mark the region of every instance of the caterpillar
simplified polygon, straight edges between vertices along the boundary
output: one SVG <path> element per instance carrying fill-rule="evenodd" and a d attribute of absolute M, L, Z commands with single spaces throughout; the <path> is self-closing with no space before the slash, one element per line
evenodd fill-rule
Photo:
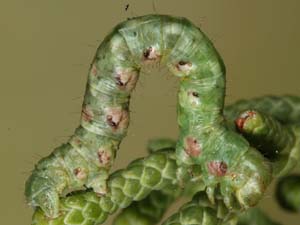
<path fill-rule="evenodd" d="M 175 146 L 174 141 L 167 139 L 162 139 L 158 140 L 151 140 L 148 145 L 150 156 L 143 159 L 138 159 L 134 161 L 125 169 L 117 171 L 108 178 L 108 184 L 110 191 L 106 196 L 99 197 L 96 193 L 90 191 L 86 192 L 76 193 L 71 196 L 61 199 L 60 212 L 60 216 L 54 219 L 48 218 L 40 209 L 36 211 L 33 217 L 33 225 L 48 224 L 64 224 L 68 225 L 77 224 L 92 224 L 103 223 L 109 214 L 115 212 L 117 208 L 121 208 L 128 207 L 115 222 L 121 224 L 125 221 L 134 218 L 142 223 L 160 219 L 159 215 L 155 218 L 150 218 L 139 211 L 145 202 L 149 204 L 149 197 L 151 200 L 152 190 L 162 190 L 163 194 L 167 194 L 170 196 L 165 199 L 167 202 L 178 194 L 175 190 L 177 186 L 181 186 L 179 175 L 181 168 L 176 165 L 174 152 Z M 205 186 L 201 181 L 201 172 L 197 166 L 193 166 L 192 170 L 188 174 L 184 174 L 188 182 L 184 184 L 184 193 L 190 196 L 198 192 L 204 192 Z M 160 168 L 161 176 L 167 178 L 165 185 L 159 187 L 155 185 L 156 176 L 151 176 L 147 173 L 137 172 L 138 171 L 144 171 L 146 167 L 155 168 Z M 136 187 L 142 187 L 142 198 L 151 195 L 143 200 L 127 207 L 134 200 L 138 202 L 139 198 L 133 196 L 136 194 Z M 233 200 L 229 205 L 230 211 L 239 207 Z M 147 188 L 143 187 L 147 178 L 154 186 Z M 172 188 L 173 193 L 166 193 L 168 187 Z M 159 212 L 161 213 L 166 209 L 159 207 L 156 211 L 162 210 Z M 217 192 L 215 192 L 212 201 L 216 204 L 215 199 Z M 92 215 L 87 212 L 91 211 L 94 212 Z M 210 191 L 206 190 L 208 197 Z M 211 207 L 215 207 L 210 202 Z M 159 201 L 163 201 L 162 197 Z M 125 199 L 126 204 L 123 204 Z"/>
<path fill-rule="evenodd" d="M 107 215 L 119 207 L 126 207 L 134 200 L 140 200 L 153 190 L 161 189 L 167 183 L 157 167 L 145 169 L 138 163 L 129 168 L 138 167 L 137 171 L 133 170 L 129 178 L 144 175 L 141 186 L 138 181 L 127 184 L 131 192 L 121 191 L 126 182 L 122 172 L 108 176 L 121 141 L 126 135 L 129 119 L 129 102 L 131 93 L 138 79 L 141 68 L 146 64 L 158 62 L 165 64 L 174 75 L 180 78 L 177 110 L 180 133 L 176 144 L 175 157 L 178 168 L 172 167 L 172 183 L 183 183 L 191 178 L 189 174 L 201 173 L 201 182 L 205 187 L 205 192 L 210 202 L 215 203 L 217 191 L 220 195 L 223 203 L 230 213 L 246 209 L 256 205 L 263 195 L 272 178 L 272 164 L 241 135 L 228 128 L 223 113 L 225 89 L 225 65 L 211 42 L 200 29 L 184 18 L 161 15 L 147 15 L 130 19 L 117 25 L 105 39 L 98 48 L 88 73 L 88 80 L 82 110 L 80 125 L 68 142 L 59 147 L 49 156 L 39 161 L 26 183 L 25 194 L 28 202 L 35 207 L 40 207 L 34 221 L 44 218 L 43 213 L 52 221 L 63 224 L 74 224 L 73 220 L 81 218 L 84 223 L 92 224 L 102 222 Z M 91 203 L 81 211 L 71 206 L 78 199 L 83 202 L 101 202 L 97 209 L 102 216 L 91 219 L 90 211 Z M 71 192 L 90 189 L 103 197 L 97 198 L 92 193 L 71 196 L 65 200 L 60 199 Z M 66 218 L 60 215 L 68 212 Z M 86 212 L 88 219 L 83 218 Z"/>

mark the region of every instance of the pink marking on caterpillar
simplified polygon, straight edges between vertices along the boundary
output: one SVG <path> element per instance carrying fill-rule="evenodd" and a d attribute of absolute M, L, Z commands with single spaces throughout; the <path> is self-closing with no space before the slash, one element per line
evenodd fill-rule
<path fill-rule="evenodd" d="M 123 110 L 120 108 L 111 108 L 107 110 L 106 120 L 110 127 L 114 130 L 127 128 L 129 122 L 129 118 L 128 113 L 127 111 Z"/>
<path fill-rule="evenodd" d="M 110 164 L 110 161 L 111 157 L 109 153 L 103 149 L 99 149 L 97 155 L 98 155 L 98 159 L 100 163 L 100 164 L 106 166 L 109 162 Z"/>
<path fill-rule="evenodd" d="M 81 180 L 85 179 L 87 176 L 86 172 L 82 169 L 79 167 L 75 169 L 73 170 L 75 171 L 73 171 L 76 177 Z"/>
<path fill-rule="evenodd" d="M 208 170 L 211 174 L 219 177 L 224 176 L 227 172 L 227 164 L 225 162 L 221 161 L 212 161 L 207 164 Z"/>
<path fill-rule="evenodd" d="M 188 155 L 192 157 L 196 157 L 200 155 L 202 150 L 201 149 L 200 145 L 196 139 L 192 137 L 187 137 L 185 140 L 185 151 Z"/>

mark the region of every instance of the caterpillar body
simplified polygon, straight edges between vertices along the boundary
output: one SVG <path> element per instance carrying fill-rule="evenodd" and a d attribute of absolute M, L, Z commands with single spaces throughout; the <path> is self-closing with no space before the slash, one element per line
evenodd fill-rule
<path fill-rule="evenodd" d="M 120 191 L 125 181 L 120 178 L 118 173 L 109 177 L 109 172 L 122 138 L 126 136 L 127 129 L 129 122 L 129 102 L 131 93 L 135 86 L 142 66 L 149 63 L 158 62 L 165 64 L 174 75 L 180 78 L 177 112 L 180 132 L 176 146 L 176 162 L 182 176 L 173 175 L 176 170 L 173 166 L 172 177 L 173 183 L 190 177 L 185 175 L 194 167 L 200 168 L 201 174 L 201 182 L 205 184 L 207 197 L 213 204 L 216 192 L 221 195 L 225 205 L 229 210 L 238 211 L 256 205 L 263 195 L 272 178 L 272 166 L 268 159 L 263 157 L 261 153 L 252 147 L 244 137 L 227 127 L 223 114 L 225 89 L 225 66 L 213 45 L 201 30 L 186 19 L 164 15 L 147 15 L 128 20 L 116 26 L 100 45 L 97 51 L 88 74 L 88 81 L 82 108 L 81 123 L 67 144 L 60 146 L 49 156 L 40 161 L 27 181 L 25 193 L 29 203 L 35 207 L 41 207 L 36 218 L 43 217 L 42 211 L 50 218 L 57 218 L 63 224 L 60 216 L 68 201 L 59 201 L 61 197 L 72 191 L 90 188 L 95 192 L 103 196 L 103 216 L 115 210 L 115 205 L 126 207 L 134 200 L 139 200 L 149 194 L 152 189 L 157 190 L 165 185 L 163 177 L 156 167 L 143 171 L 142 175 L 147 174 L 144 180 L 146 188 L 133 193 L 124 193 Z M 72 220 L 77 217 L 68 216 L 64 221 L 72 221 L 66 224 L 74 224 Z M 91 220 L 90 224 L 99 223 L 104 219 Z M 108 179 L 113 179 L 115 183 L 106 184 Z M 128 177 L 140 175 L 134 172 Z M 111 207 L 105 208 L 108 201 Z M 137 168 L 141 164 L 134 164 Z M 137 183 L 137 187 L 144 186 Z M 118 186 L 115 190 L 113 184 Z M 79 210 L 74 209 L 77 214 Z"/>

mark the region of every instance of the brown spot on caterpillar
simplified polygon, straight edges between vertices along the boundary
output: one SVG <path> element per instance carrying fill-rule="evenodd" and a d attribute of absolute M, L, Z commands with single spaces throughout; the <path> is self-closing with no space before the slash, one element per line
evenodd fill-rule
<path fill-rule="evenodd" d="M 73 140 L 76 145 L 80 147 L 82 146 L 82 143 L 80 139 L 78 138 L 74 138 Z"/>
<path fill-rule="evenodd" d="M 192 95 L 195 97 L 199 97 L 199 94 L 196 92 L 192 92 Z"/>
<path fill-rule="evenodd" d="M 100 148 L 97 153 L 98 157 L 98 159 L 101 165 L 105 165 L 104 166 L 109 164 L 110 162 L 111 157 L 109 153 L 106 151 Z"/>
<path fill-rule="evenodd" d="M 190 70 L 192 66 L 192 63 L 181 60 L 176 64 L 176 67 L 178 71 L 186 72 Z"/>
<path fill-rule="evenodd" d="M 200 145 L 196 139 L 192 137 L 187 137 L 185 140 L 185 147 L 184 149 L 187 154 L 192 157 L 196 157 L 200 155 L 201 153 L 201 149 Z"/>
<path fill-rule="evenodd" d="M 115 122 L 112 115 L 107 115 L 107 121 L 110 126 L 116 128 L 118 126 L 119 120 L 115 120 Z"/>
<path fill-rule="evenodd" d="M 242 131 L 245 123 L 247 119 L 252 117 L 256 115 L 256 112 L 254 111 L 247 111 L 243 113 L 235 120 L 236 127 L 241 131 Z"/>
<path fill-rule="evenodd" d="M 195 106 L 200 104 L 200 102 L 199 93 L 194 91 L 188 91 L 187 94 L 189 98 L 189 101 Z"/>
<path fill-rule="evenodd" d="M 123 81 L 121 80 L 121 76 L 122 75 L 118 74 L 117 73 L 116 80 L 117 85 L 121 86 L 125 86 L 127 83 L 127 81 Z"/>
<path fill-rule="evenodd" d="M 160 58 L 160 54 L 158 54 L 154 47 L 150 47 L 146 49 L 143 53 L 144 59 L 149 60 L 155 60 L 159 58 Z"/>
<path fill-rule="evenodd" d="M 125 71 L 119 71 L 117 72 L 115 77 L 116 81 L 116 83 L 119 87 L 121 90 L 125 90 L 130 91 L 135 87 L 138 77 L 138 72 L 134 70 L 130 71 Z"/>
<path fill-rule="evenodd" d="M 93 118 L 93 114 L 91 110 L 86 106 L 83 106 L 82 113 L 81 115 L 83 120 L 86 122 L 90 122 Z"/>
<path fill-rule="evenodd" d="M 127 128 L 128 124 L 129 116 L 128 117 L 128 112 L 120 108 L 111 108 L 107 110 L 106 120 L 110 127 L 114 129 L 112 130 L 116 130 L 120 128 L 120 129 Z"/>
<path fill-rule="evenodd" d="M 226 174 L 227 170 L 227 164 L 225 162 L 221 161 L 212 161 L 207 164 L 208 170 L 212 175 L 219 176 L 217 177 L 224 176 Z"/>
<path fill-rule="evenodd" d="M 77 168 L 75 168 L 74 171 L 73 171 L 76 177 L 81 180 L 86 178 L 87 175 L 84 170 L 79 167 Z"/>

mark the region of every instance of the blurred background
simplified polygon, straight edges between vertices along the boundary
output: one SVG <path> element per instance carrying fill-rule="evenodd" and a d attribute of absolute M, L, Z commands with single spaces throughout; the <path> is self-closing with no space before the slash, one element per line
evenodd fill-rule
<path fill-rule="evenodd" d="M 85 1 L 63 0 L 40 1 L 36 0 L 0 0 L 0 97 L 1 107 L 0 126 L 1 143 L 0 172 L 1 176 L 0 197 L 0 212 L 1 224 L 24 225 L 31 223 L 32 210 L 26 206 L 23 194 L 24 183 L 34 165 L 41 157 L 49 154 L 53 149 L 66 141 L 78 125 L 88 69 L 97 47 L 109 31 L 118 23 L 130 17 L 153 13 L 186 17 L 201 28 L 211 39 L 223 58 L 227 68 L 227 91 L 226 102 L 230 103 L 241 98 L 248 98 L 270 94 L 278 95 L 285 94 L 300 95 L 299 81 L 300 17 L 300 1 L 260 0 L 243 1 L 239 0 L 185 0 L 181 1 L 163 0 L 136 1 L 130 0 L 91 0 Z M 176 94 L 178 81 L 164 69 L 155 68 L 149 73 L 143 73 L 135 91 L 131 102 L 132 118 L 128 135 L 122 143 L 116 162 L 115 168 L 123 167 L 132 159 L 146 154 L 145 145 L 149 138 L 158 137 L 176 137 L 178 133 L 176 121 Z M 287 225 L 298 225 L 300 216 L 282 212 L 273 200 L 273 193 L 271 188 L 260 205 L 273 217 Z"/>

